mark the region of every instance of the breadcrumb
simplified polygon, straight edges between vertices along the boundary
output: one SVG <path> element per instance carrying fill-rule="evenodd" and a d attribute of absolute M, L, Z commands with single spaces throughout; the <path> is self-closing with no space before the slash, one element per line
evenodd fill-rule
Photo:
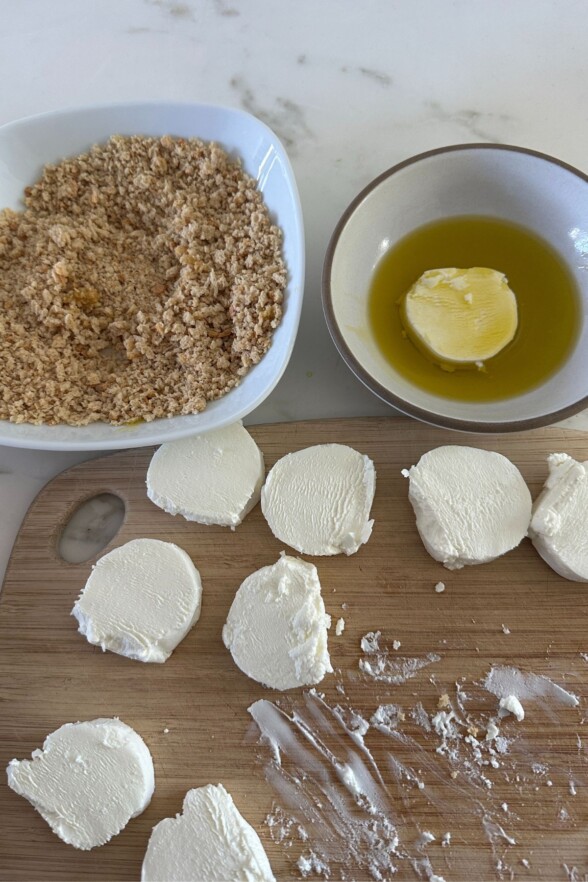
<path fill-rule="evenodd" d="M 286 272 L 281 253 L 281 232 L 271 221 L 255 182 L 218 145 L 194 139 L 115 136 L 85 154 L 45 168 L 38 183 L 26 189 L 24 212 L 0 211 L 0 419 L 31 423 L 83 425 L 97 421 L 119 424 L 200 412 L 207 403 L 227 393 L 266 352 L 281 318 Z"/>

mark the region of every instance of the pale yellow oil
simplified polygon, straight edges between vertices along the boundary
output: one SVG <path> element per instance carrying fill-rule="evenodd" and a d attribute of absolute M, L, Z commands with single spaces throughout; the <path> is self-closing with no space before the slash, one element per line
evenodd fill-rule
<path fill-rule="evenodd" d="M 535 387 L 557 371 L 569 356 L 579 331 L 580 317 L 579 297 L 574 280 L 556 251 L 538 236 L 519 226 L 497 219 L 480 216 L 462 216 L 437 221 L 414 231 L 400 241 L 383 256 L 375 270 L 369 297 L 369 314 L 372 332 L 382 353 L 396 370 L 419 387 L 443 397 L 467 401 L 492 401 L 520 394 Z M 431 361 L 403 333 L 399 303 L 412 284 L 427 270 L 445 267 L 469 268 L 475 266 L 492 268 L 505 274 L 517 300 L 519 321 L 516 336 L 507 347 L 486 362 L 484 371 L 468 370 L 445 371 Z"/>

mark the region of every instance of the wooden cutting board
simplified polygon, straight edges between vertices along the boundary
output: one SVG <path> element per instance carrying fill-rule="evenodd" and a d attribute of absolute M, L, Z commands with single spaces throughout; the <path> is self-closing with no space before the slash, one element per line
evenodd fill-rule
<path fill-rule="evenodd" d="M 302 850 L 273 842 L 263 821 L 275 798 L 257 758 L 247 707 L 256 699 L 281 697 L 241 675 L 222 644 L 221 629 L 237 587 L 251 571 L 275 561 L 284 545 L 271 535 L 258 506 L 236 531 L 196 525 L 163 513 L 146 498 L 145 479 L 151 448 L 116 454 L 82 464 L 56 477 L 37 497 L 25 518 L 10 559 L 0 603 L 0 767 L 14 757 L 27 758 L 63 722 L 118 716 L 141 733 L 153 754 L 157 787 L 150 807 L 107 846 L 80 853 L 60 841 L 28 803 L 0 783 L 0 877 L 4 880 L 137 880 L 152 825 L 180 811 L 184 793 L 188 788 L 221 781 L 261 836 L 278 880 L 300 877 L 293 864 Z M 517 809 L 508 815 L 517 846 L 508 846 L 508 865 L 527 879 L 565 879 L 563 864 L 588 872 L 588 788 L 581 722 L 588 692 L 588 664 L 579 654 L 588 650 L 588 588 L 562 579 L 541 561 L 528 541 L 496 562 L 451 573 L 430 558 L 419 540 L 401 471 L 434 446 L 455 442 L 495 450 L 507 455 L 521 470 L 535 497 L 546 475 L 545 454 L 557 450 L 588 460 L 588 438 L 557 428 L 505 436 L 468 436 L 394 418 L 322 421 L 253 427 L 251 432 L 263 450 L 268 468 L 285 453 L 322 442 L 346 443 L 373 458 L 377 472 L 373 535 L 368 544 L 352 557 L 316 558 L 327 611 L 347 621 L 343 635 L 329 637 L 332 662 L 338 673 L 320 684 L 328 701 L 342 700 L 334 684 L 346 684 L 347 694 L 368 715 L 381 700 L 420 701 L 431 715 L 441 694 L 462 678 L 471 683 L 499 662 L 547 676 L 581 697 L 580 711 L 565 709 L 546 717 L 528 707 L 525 723 L 505 722 L 507 732 L 524 731 L 525 743 L 546 759 L 547 774 L 524 772 L 525 782 L 496 780 L 497 796 Z M 92 647 L 77 632 L 70 610 L 90 571 L 93 561 L 73 566 L 59 558 L 56 548 L 62 526 L 82 501 L 104 491 L 120 495 L 126 507 L 125 521 L 109 548 L 144 535 L 177 543 L 189 553 L 201 572 L 204 591 L 200 622 L 164 665 L 144 665 Z M 436 825 L 435 836 L 452 829 L 452 847 L 428 852 L 436 871 L 450 880 L 497 879 L 497 852 L 457 790 L 445 816 L 436 815 L 427 800 L 397 803 L 405 838 Z M 383 642 L 402 641 L 399 653 L 415 659 L 436 651 L 441 659 L 409 682 L 393 688 L 358 675 L 360 637 L 373 629 L 381 630 Z M 416 879 L 414 862 L 399 862 L 397 879 Z M 427 762 L 437 762 L 434 748 L 426 744 Z M 448 586 L 442 595 L 433 590 L 440 579 Z M 570 797 L 570 773 L 578 795 Z M 350 870 L 347 878 L 368 878 Z"/>

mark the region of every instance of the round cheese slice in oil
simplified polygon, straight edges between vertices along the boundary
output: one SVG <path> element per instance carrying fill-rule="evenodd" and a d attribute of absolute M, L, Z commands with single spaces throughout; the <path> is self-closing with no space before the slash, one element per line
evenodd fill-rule
<path fill-rule="evenodd" d="M 459 367 L 483 367 L 484 363 L 498 354 L 514 339 L 518 325 L 518 313 L 517 300 L 503 273 L 489 268 L 476 267 L 468 269 L 444 268 L 424 272 L 407 293 L 401 304 L 401 316 L 407 335 L 431 360 L 448 370 L 453 370 Z"/>

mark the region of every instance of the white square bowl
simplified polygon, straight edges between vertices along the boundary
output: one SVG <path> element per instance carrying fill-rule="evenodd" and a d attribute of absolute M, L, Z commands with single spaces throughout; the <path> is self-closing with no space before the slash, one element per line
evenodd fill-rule
<path fill-rule="evenodd" d="M 281 228 L 283 235 L 283 254 L 288 274 L 281 321 L 274 333 L 270 348 L 261 361 L 248 372 L 238 386 L 219 399 L 209 403 L 203 412 L 128 426 L 113 426 L 102 422 L 81 427 L 22 424 L 0 421 L 0 445 L 49 450 L 84 450 L 115 449 L 146 446 L 212 430 L 239 420 L 255 409 L 271 392 L 284 372 L 291 355 L 299 324 L 304 289 L 304 235 L 301 208 L 294 175 L 284 147 L 268 126 L 244 111 L 212 105 L 169 103 L 145 103 L 93 107 L 52 112 L 10 123 L 0 128 L 0 208 L 22 209 L 22 190 L 39 178 L 44 165 L 85 152 L 94 144 L 104 142 L 113 134 L 132 135 L 194 137 L 219 143 L 225 150 L 241 160 L 244 170 L 256 180 L 273 221 Z"/>

